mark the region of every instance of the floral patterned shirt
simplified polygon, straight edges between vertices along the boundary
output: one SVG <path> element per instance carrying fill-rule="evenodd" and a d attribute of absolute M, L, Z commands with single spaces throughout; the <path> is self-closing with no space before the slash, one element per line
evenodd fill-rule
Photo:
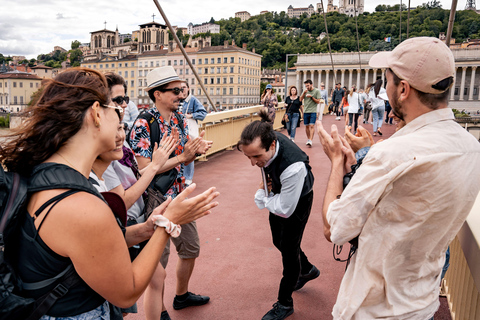
<path fill-rule="evenodd" d="M 139 118 L 136 121 L 130 134 L 130 144 L 135 156 L 140 156 L 151 159 L 153 151 L 153 145 L 151 145 L 150 128 L 146 120 Z M 157 122 L 152 124 L 153 125 L 159 124 L 160 130 L 160 136 L 158 140 L 159 142 L 161 140 L 164 134 L 170 135 L 172 128 L 177 128 L 180 136 L 180 143 L 173 153 L 177 156 L 183 153 L 185 145 L 188 140 L 188 129 L 186 120 L 180 124 L 173 112 L 169 122 L 166 121 L 155 107 L 153 107 L 146 112 L 151 113 Z M 174 198 L 185 189 L 184 164 L 182 163 L 175 167 L 178 171 L 177 180 L 165 195 Z M 184 116 L 180 113 L 180 119 L 184 120 Z"/>

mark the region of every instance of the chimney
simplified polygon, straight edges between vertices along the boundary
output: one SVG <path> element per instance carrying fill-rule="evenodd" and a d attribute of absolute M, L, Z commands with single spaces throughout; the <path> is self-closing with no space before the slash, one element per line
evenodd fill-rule
<path fill-rule="evenodd" d="M 224 47 L 225 49 L 228 48 L 228 40 L 225 40 L 224 43 Z"/>
<path fill-rule="evenodd" d="M 173 41 L 169 41 L 168 46 L 169 46 L 168 51 L 169 52 L 173 52 L 174 49 L 173 45 Z"/>
<path fill-rule="evenodd" d="M 247 49 L 247 45 L 248 44 L 244 43 L 242 44 L 242 48 L 246 50 Z"/>

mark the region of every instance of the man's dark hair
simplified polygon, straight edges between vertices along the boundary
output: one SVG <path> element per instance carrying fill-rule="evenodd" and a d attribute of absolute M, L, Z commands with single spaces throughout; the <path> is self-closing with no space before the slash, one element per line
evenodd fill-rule
<path fill-rule="evenodd" d="M 148 95 L 153 102 L 155 103 L 155 101 L 154 92 L 157 91 L 166 92 L 163 90 L 167 88 L 168 83 L 167 83 L 160 86 L 153 88 L 148 91 Z"/>
<path fill-rule="evenodd" d="M 237 143 L 237 149 L 241 151 L 240 147 L 243 145 L 249 145 L 258 137 L 260 138 L 262 147 L 267 151 L 268 151 L 272 143 L 277 139 L 271 123 L 270 122 L 271 120 L 266 110 L 262 110 L 258 113 L 262 120 L 257 120 L 252 122 L 243 129 L 240 139 Z"/>
<path fill-rule="evenodd" d="M 186 84 L 187 88 L 191 89 L 190 88 L 188 82 L 188 81 L 183 82 Z"/>
<path fill-rule="evenodd" d="M 308 79 L 303 83 L 306 84 L 312 84 L 313 86 L 313 82 L 309 79 Z"/>
<path fill-rule="evenodd" d="M 335 84 L 337 85 L 341 85 L 341 83 L 339 82 L 337 83 Z"/>
<path fill-rule="evenodd" d="M 121 85 L 124 86 L 125 92 L 127 91 L 126 84 L 126 83 L 123 77 L 115 73 L 111 72 L 105 74 L 105 78 L 107 79 L 108 87 L 111 90 L 113 86 L 117 85 Z"/>
<path fill-rule="evenodd" d="M 424 93 L 412 87 L 411 87 L 421 102 L 429 108 L 433 110 L 437 110 L 440 104 L 448 103 L 449 96 L 450 90 L 449 86 L 453 83 L 453 77 L 449 77 L 442 80 L 436 84 L 431 86 L 438 90 L 446 90 L 439 94 Z M 393 81 L 396 87 L 399 85 L 402 79 L 397 76 L 390 68 L 389 70 L 393 76 Z"/>

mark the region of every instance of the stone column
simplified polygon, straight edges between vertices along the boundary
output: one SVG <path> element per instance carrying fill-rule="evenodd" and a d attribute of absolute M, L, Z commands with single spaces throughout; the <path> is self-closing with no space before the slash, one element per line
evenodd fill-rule
<path fill-rule="evenodd" d="M 363 89 L 366 89 L 369 83 L 368 78 L 369 69 L 365 69 L 365 88 Z"/>
<path fill-rule="evenodd" d="M 330 73 L 328 69 L 324 71 L 326 72 L 326 74 L 325 89 L 327 90 L 327 94 L 330 95 L 329 82 L 329 73 Z"/>
<path fill-rule="evenodd" d="M 320 88 L 320 85 L 322 81 L 321 78 L 322 78 L 321 74 L 322 76 L 322 70 L 318 70 L 318 88 Z"/>
<path fill-rule="evenodd" d="M 356 82 L 357 90 L 360 89 L 361 85 L 360 83 L 361 69 L 357 69 L 357 80 Z"/>
<path fill-rule="evenodd" d="M 456 89 L 455 84 L 456 86 L 457 72 L 458 68 L 456 66 L 455 70 L 454 83 L 453 83 L 450 95 L 450 100 L 454 101 L 455 89 Z"/>
<path fill-rule="evenodd" d="M 342 87 L 345 86 L 344 80 L 345 72 L 347 70 L 343 69 L 341 71 L 341 85 Z"/>
<path fill-rule="evenodd" d="M 382 72 L 381 77 L 381 78 L 383 82 L 383 86 L 385 83 L 385 70 L 387 69 L 381 69 Z"/>
<path fill-rule="evenodd" d="M 307 80 L 307 72 L 309 71 L 305 70 L 303 74 L 303 80 L 301 85 L 303 89 L 303 85 L 306 80 Z M 300 91 L 302 91 L 301 89 Z"/>
<path fill-rule="evenodd" d="M 474 89 L 475 75 L 477 66 L 472 66 L 472 71 L 471 76 L 470 87 L 469 96 L 468 100 L 473 100 L 473 93 Z"/>
<path fill-rule="evenodd" d="M 373 78 L 372 83 L 376 82 L 377 74 L 377 69 L 374 69 L 373 72 Z"/>
<path fill-rule="evenodd" d="M 459 100 L 462 101 L 464 100 L 464 91 L 465 85 L 466 71 L 467 67 L 462 67 L 462 73 L 461 84 L 459 96 Z"/>
<path fill-rule="evenodd" d="M 352 86 L 352 83 L 353 69 L 349 69 L 348 72 L 349 70 L 349 84 L 348 88 L 349 90 Z"/>
<path fill-rule="evenodd" d="M 299 92 L 301 88 L 299 87 L 300 79 L 300 71 L 297 71 L 296 74 L 296 85 L 298 93 L 299 93 Z"/>

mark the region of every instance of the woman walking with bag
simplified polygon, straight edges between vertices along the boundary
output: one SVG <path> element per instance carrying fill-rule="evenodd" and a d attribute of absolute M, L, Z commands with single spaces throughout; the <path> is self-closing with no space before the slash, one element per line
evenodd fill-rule
<path fill-rule="evenodd" d="M 261 97 L 261 102 L 267 110 L 270 120 L 271 118 L 271 122 L 273 125 L 275 118 L 275 107 L 278 106 L 278 100 L 276 96 L 277 95 L 273 93 L 273 89 L 271 84 L 267 84 L 267 85 Z"/>
<path fill-rule="evenodd" d="M 351 131 L 352 122 L 354 126 L 354 134 L 356 134 L 357 129 L 358 125 L 358 121 L 360 106 L 360 97 L 358 93 L 356 91 L 356 87 L 354 84 L 350 90 L 350 91 L 347 97 L 349 106 L 348 109 L 348 126 Z"/>
<path fill-rule="evenodd" d="M 372 107 L 373 127 L 373 136 L 376 136 L 377 134 L 382 135 L 381 127 L 383 123 L 383 116 L 385 112 L 385 100 L 378 96 L 381 95 L 386 96 L 386 90 L 382 86 L 383 82 L 380 78 L 375 82 L 373 90 L 370 88 L 368 101 L 370 102 Z"/>
<path fill-rule="evenodd" d="M 296 86 L 291 86 L 289 91 L 289 95 L 286 99 L 285 103 L 287 106 L 287 110 L 286 112 L 288 116 L 288 120 L 289 120 L 286 124 L 288 133 L 290 140 L 294 141 L 296 133 L 296 129 L 300 119 L 300 112 L 303 112 L 303 107 L 302 103 L 299 98 L 298 93 Z"/>

